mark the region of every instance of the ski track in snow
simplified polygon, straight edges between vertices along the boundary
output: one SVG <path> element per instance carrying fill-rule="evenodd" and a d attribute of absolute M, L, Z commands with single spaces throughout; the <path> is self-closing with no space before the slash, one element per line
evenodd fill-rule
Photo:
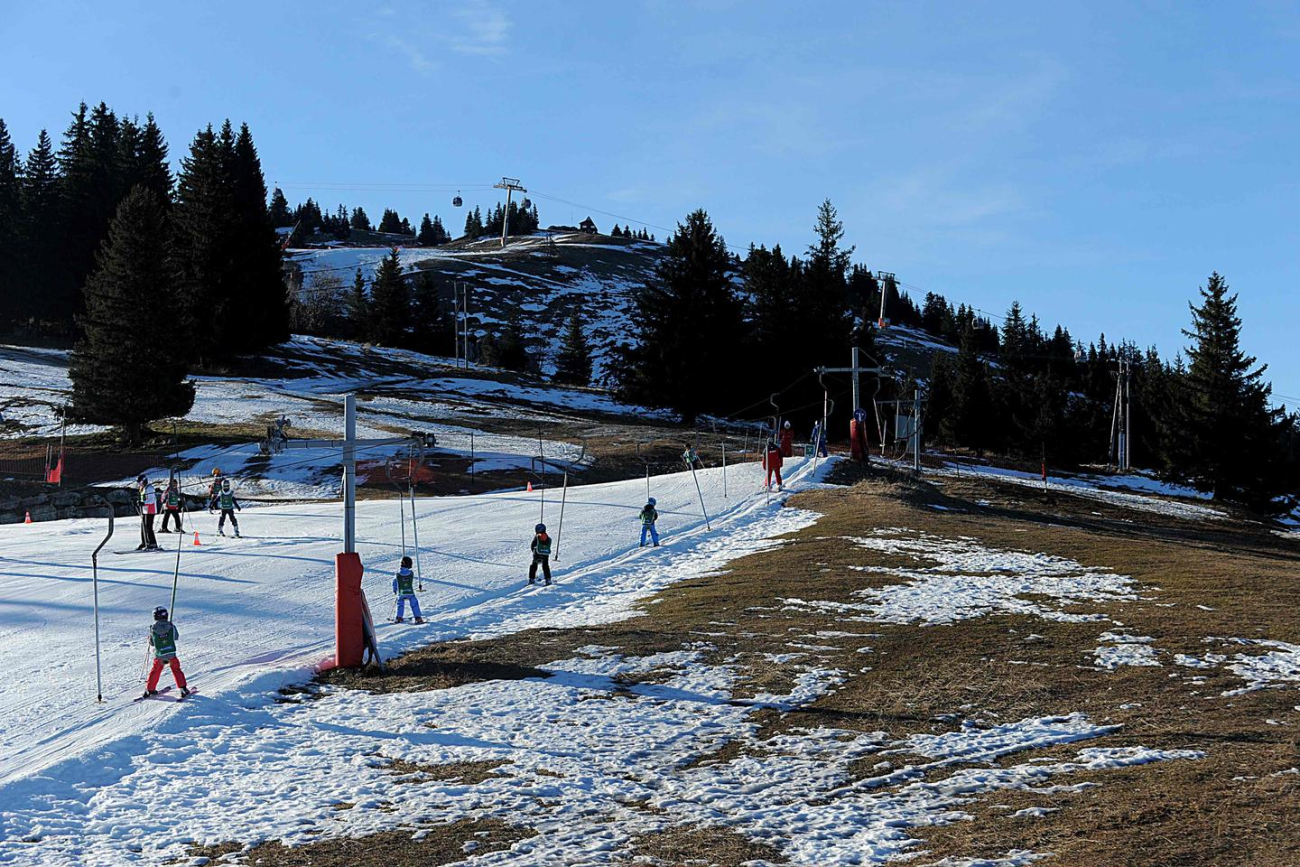
<path fill-rule="evenodd" d="M 639 659 L 594 646 L 547 666 L 552 678 L 478 683 L 448 690 L 382 695 L 340 689 L 301 704 L 272 704 L 273 689 L 304 678 L 329 652 L 337 506 L 300 505 L 245 511 L 244 526 L 261 537 L 182 549 L 181 590 L 176 604 L 182 661 L 202 692 L 190 703 L 126 702 L 137 683 L 147 610 L 170 593 L 172 555 L 105 556 L 101 569 L 107 705 L 95 706 L 91 698 L 89 589 L 83 561 L 104 528 L 100 522 L 76 521 L 7 528 L 0 535 L 0 567 L 15 577 L 0 600 L 21 619 L 0 641 L 0 661 L 14 674 L 1 689 L 0 863 L 20 865 L 142 864 L 183 856 L 188 844 L 281 839 L 290 845 L 402 827 L 427 828 L 461 818 L 495 817 L 537 829 L 540 834 L 481 861 L 494 864 L 613 863 L 637 835 L 679 825 L 718 824 L 776 846 L 795 863 L 873 864 L 915 852 L 913 828 L 970 818 L 960 809 L 977 794 L 1000 790 L 1077 791 L 1061 779 L 1080 772 L 1201 756 L 1188 750 L 1082 748 L 1069 760 L 996 766 L 993 760 L 1018 752 L 1102 737 L 1116 730 L 1074 714 L 904 738 L 820 726 L 756 742 L 755 708 L 795 708 L 834 690 L 845 676 L 808 660 L 788 694 L 747 694 L 739 687 L 739 665 L 702 663 L 703 643 Z M 817 517 L 757 494 L 759 468 L 751 463 L 728 470 L 733 500 L 722 500 L 720 470 L 699 473 L 716 531 L 705 534 L 689 473 L 654 478 L 666 539 L 662 549 L 634 549 L 642 480 L 575 488 L 568 499 L 555 587 L 521 590 L 529 531 L 538 514 L 538 497 L 515 494 L 419 500 L 427 626 L 380 624 L 380 642 L 387 655 L 433 640 L 602 623 L 633 616 L 635 602 L 673 582 L 713 574 L 734 558 L 781 543 L 772 537 L 810 525 Z M 890 531 L 854 542 L 939 561 L 917 575 L 959 578 L 966 572 L 1030 569 L 1063 584 L 1060 600 L 1128 598 L 1131 589 L 1123 576 L 1091 574 L 1069 561 Z M 378 620 L 388 615 L 390 571 L 398 556 L 393 503 L 359 503 L 359 547 L 369 568 L 365 584 Z M 425 765 L 488 760 L 506 762 L 479 784 L 397 778 L 384 766 L 395 757 Z M 853 763 L 894 754 L 920 755 L 927 761 L 854 780 Z M 686 766 L 738 738 L 752 753 L 711 765 Z M 815 482 L 809 462 L 795 460 L 793 489 Z M 616 675 L 650 672 L 656 680 L 627 687 Z M 986 601 L 958 604 L 963 617 L 998 607 Z M 1029 863 L 1036 854 L 1012 852 L 1007 863 Z M 52 677 L 76 688 L 45 689 Z M 400 814 L 379 809 L 397 796 Z"/>

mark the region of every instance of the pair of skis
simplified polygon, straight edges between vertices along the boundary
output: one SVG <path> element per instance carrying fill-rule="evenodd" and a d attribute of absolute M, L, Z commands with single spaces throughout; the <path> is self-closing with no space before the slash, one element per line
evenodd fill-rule
<path fill-rule="evenodd" d="M 184 701 L 198 692 L 197 687 L 190 687 L 187 695 L 179 696 L 174 699 L 166 695 L 172 690 L 173 686 L 169 685 L 156 690 L 153 694 L 142 695 L 133 699 L 133 703 L 138 703 L 142 701 L 150 699 L 165 700 L 171 700 L 178 703 Z"/>

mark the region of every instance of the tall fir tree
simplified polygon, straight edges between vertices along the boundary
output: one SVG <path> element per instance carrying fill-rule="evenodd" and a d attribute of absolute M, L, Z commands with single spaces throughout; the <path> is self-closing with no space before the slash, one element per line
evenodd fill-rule
<path fill-rule="evenodd" d="M 21 272 L 16 276 L 19 282 L 17 306 L 20 321 L 46 320 L 57 312 L 50 306 L 48 287 L 59 278 L 61 243 L 61 193 L 58 169 L 53 143 L 47 131 L 41 129 L 36 146 L 28 152 L 22 175 L 22 212 L 21 235 L 24 252 Z"/>
<path fill-rule="evenodd" d="M 403 274 L 398 251 L 394 246 L 379 265 L 371 287 L 369 311 L 368 336 L 372 343 L 393 347 L 406 345 L 410 326 L 411 312 L 410 291 Z"/>
<path fill-rule="evenodd" d="M 990 387 L 988 369 L 979 354 L 976 331 L 969 325 L 963 333 L 952 376 L 952 408 L 940 422 L 940 431 L 944 440 L 971 448 L 978 454 L 982 454 L 993 441 Z"/>
<path fill-rule="evenodd" d="M 435 355 L 450 355 L 454 353 L 454 326 L 450 313 L 441 302 L 441 289 L 432 271 L 423 271 L 415 278 L 411 298 L 411 323 L 410 346 L 418 351 Z"/>
<path fill-rule="evenodd" d="M 82 306 L 82 289 L 94 264 L 96 253 L 105 237 L 121 194 L 117 143 L 119 124 L 113 112 L 102 102 L 90 111 L 82 104 L 65 133 L 59 156 L 61 172 L 61 198 L 62 252 L 57 273 L 51 274 L 48 285 L 51 320 L 57 322 L 65 332 L 71 333 Z"/>
<path fill-rule="evenodd" d="M 637 342 L 624 350 L 619 379 L 621 393 L 645 403 L 672 408 L 689 425 L 705 411 L 725 409 L 734 394 L 731 385 L 736 359 L 732 343 L 723 336 L 744 334 L 743 307 L 733 284 L 734 262 L 704 209 L 698 209 L 678 225 L 655 269 L 654 278 L 636 293 L 632 328 Z"/>
<path fill-rule="evenodd" d="M 580 315 L 576 311 L 570 315 L 563 335 L 561 347 L 556 359 L 555 382 L 585 387 L 590 385 L 593 365 L 590 346 L 585 333 Z"/>
<path fill-rule="evenodd" d="M 281 188 L 277 187 L 272 191 L 269 207 L 269 215 L 272 225 L 277 228 L 292 227 L 296 221 L 291 213 L 287 199 Z"/>
<path fill-rule="evenodd" d="M 234 143 L 229 180 L 232 198 L 233 233 L 230 252 L 234 286 L 238 294 L 234 299 L 240 324 L 229 337 L 231 351 L 244 352 L 258 350 L 286 340 L 289 336 L 289 298 L 283 277 L 282 248 L 267 207 L 267 192 L 260 159 L 247 124 L 243 124 Z"/>
<path fill-rule="evenodd" d="M 1181 472 L 1201 490 L 1213 493 L 1215 497 L 1245 503 L 1264 510 L 1270 507 L 1274 498 L 1284 493 L 1290 481 L 1275 470 L 1284 460 L 1282 445 L 1288 423 L 1282 410 L 1270 407 L 1271 386 L 1262 380 L 1267 365 L 1256 366 L 1256 360 L 1240 348 L 1241 321 L 1237 314 L 1237 294 L 1230 294 L 1226 281 L 1216 271 L 1200 291 L 1201 305 L 1190 305 L 1193 326 L 1182 333 L 1189 338 L 1187 375 L 1180 393 L 1180 426 L 1187 440 L 1186 459 Z"/>
<path fill-rule="evenodd" d="M 189 336 L 187 342 L 200 366 L 230 354 L 229 336 L 237 326 L 240 313 L 234 301 L 237 294 L 233 285 L 236 278 L 230 268 L 233 231 L 233 191 L 227 182 L 229 166 L 233 160 L 233 140 L 228 155 L 222 141 L 210 125 L 197 133 L 178 175 L 174 213 L 178 284 L 182 310 L 181 324 Z"/>
<path fill-rule="evenodd" d="M 347 309 L 348 332 L 352 339 L 359 341 L 367 340 L 369 331 L 369 298 L 367 292 L 367 285 L 362 270 L 358 267 L 348 296 Z"/>
<path fill-rule="evenodd" d="M 98 256 L 98 265 L 86 285 L 86 310 L 82 323 L 83 333 L 73 352 L 69 373 L 72 383 L 72 416 L 81 421 L 122 427 L 130 444 L 139 444 L 144 426 L 155 419 L 185 415 L 193 405 L 194 385 L 186 380 L 189 367 L 176 339 L 159 339 L 175 328 L 176 294 L 170 290 L 175 276 L 168 252 L 168 221 L 164 207 L 155 193 L 138 187 L 124 197 Z"/>
<path fill-rule="evenodd" d="M 22 318 L 21 303 L 24 295 L 21 284 L 22 275 L 25 269 L 22 239 L 22 203 L 20 165 L 17 153 L 4 120 L 0 118 L 0 331 L 8 331 Z"/>
<path fill-rule="evenodd" d="M 428 213 L 425 213 L 421 221 L 420 227 L 417 236 L 417 243 L 423 246 L 433 246 L 437 244 L 435 237 L 433 224 Z"/>
<path fill-rule="evenodd" d="M 357 206 L 352 212 L 350 219 L 350 227 L 355 230 L 360 231 L 370 231 L 372 228 L 371 223 L 363 208 Z"/>

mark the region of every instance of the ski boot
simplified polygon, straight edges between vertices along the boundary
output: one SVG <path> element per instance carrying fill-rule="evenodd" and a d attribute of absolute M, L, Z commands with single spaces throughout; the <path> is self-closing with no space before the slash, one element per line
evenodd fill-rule
<path fill-rule="evenodd" d="M 404 618 L 402 617 L 396 617 L 393 622 L 396 623 L 402 623 L 404 622 Z"/>
<path fill-rule="evenodd" d="M 151 697 L 158 694 L 158 690 L 154 689 L 146 689 L 141 697 L 142 699 Z"/>
<path fill-rule="evenodd" d="M 147 545 L 146 544 L 142 542 L 135 550 L 138 552 L 146 550 Z"/>
<path fill-rule="evenodd" d="M 226 534 L 224 532 L 224 530 L 219 528 L 218 531 L 218 535 L 225 538 Z"/>
<path fill-rule="evenodd" d="M 425 620 L 421 617 L 416 617 L 413 622 L 417 624 L 421 624 L 425 623 Z"/>
<path fill-rule="evenodd" d="M 238 529 L 237 528 L 234 532 L 234 537 L 237 538 L 242 538 L 242 537 Z"/>
<path fill-rule="evenodd" d="M 182 687 L 180 691 L 180 698 L 184 699 L 191 695 L 193 691 L 186 687 Z"/>

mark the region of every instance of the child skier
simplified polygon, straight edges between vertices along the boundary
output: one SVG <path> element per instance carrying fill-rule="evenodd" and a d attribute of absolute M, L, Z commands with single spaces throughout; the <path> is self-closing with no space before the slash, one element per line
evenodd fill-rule
<path fill-rule="evenodd" d="M 646 504 L 641 511 L 639 516 L 642 524 L 640 547 L 645 547 L 647 532 L 650 536 L 654 547 L 659 547 L 659 539 L 655 525 L 659 514 L 656 509 L 656 502 L 655 498 L 649 498 Z"/>
<path fill-rule="evenodd" d="M 151 627 L 148 640 L 153 652 L 153 663 L 147 681 L 143 698 L 157 694 L 157 686 L 164 663 L 168 664 L 183 699 L 191 694 L 186 679 L 182 671 L 176 650 L 176 642 L 179 633 L 175 626 L 169 621 L 167 608 L 157 607 L 154 611 L 154 622 Z"/>
<path fill-rule="evenodd" d="M 811 444 L 816 455 L 823 458 L 828 457 L 828 450 L 826 437 L 826 433 L 823 429 L 820 421 L 814 423 L 811 440 Z"/>
<path fill-rule="evenodd" d="M 688 445 L 681 456 L 683 460 L 690 469 L 703 469 L 703 464 L 695 448 Z"/>
<path fill-rule="evenodd" d="M 411 607 L 414 622 L 418 624 L 424 623 L 414 586 L 415 576 L 411 569 L 412 559 L 408 556 L 402 556 L 400 567 L 392 583 L 392 589 L 397 601 L 397 606 L 395 622 L 400 623 L 404 622 L 404 608 L 408 600 Z"/>
<path fill-rule="evenodd" d="M 767 489 L 771 490 L 773 475 L 775 475 L 778 491 L 783 489 L 783 480 L 781 474 L 781 468 L 783 464 L 783 457 L 780 449 L 773 440 L 769 439 L 766 445 L 763 462 L 766 473 L 766 480 L 765 485 Z"/>
<path fill-rule="evenodd" d="M 154 522 L 158 504 L 154 488 L 149 485 L 146 475 L 140 474 L 137 480 L 139 496 L 139 509 L 142 521 L 141 526 L 141 542 L 136 551 L 159 550 L 154 530 Z"/>
<path fill-rule="evenodd" d="M 552 540 L 547 533 L 545 524 L 540 523 L 535 526 L 535 535 L 531 542 L 530 547 L 533 555 L 533 559 L 529 571 L 529 585 L 535 584 L 539 564 L 541 566 L 546 586 L 551 584 L 551 572 L 549 562 L 549 558 L 552 548 Z"/>
<path fill-rule="evenodd" d="M 182 532 L 180 506 L 181 502 L 178 479 L 173 475 L 162 498 L 163 520 L 159 532 L 166 533 L 170 532 L 168 528 L 170 523 L 174 520 L 176 533 Z"/>
<path fill-rule="evenodd" d="M 229 479 L 225 478 L 221 480 L 221 487 L 209 508 L 219 506 L 221 512 L 218 527 L 218 534 L 224 537 L 224 525 L 228 516 L 231 521 L 235 537 L 240 539 L 240 533 L 238 523 L 234 513 L 235 510 L 243 510 L 233 493 Z"/>

